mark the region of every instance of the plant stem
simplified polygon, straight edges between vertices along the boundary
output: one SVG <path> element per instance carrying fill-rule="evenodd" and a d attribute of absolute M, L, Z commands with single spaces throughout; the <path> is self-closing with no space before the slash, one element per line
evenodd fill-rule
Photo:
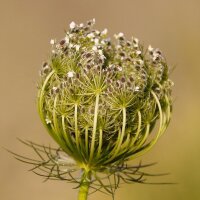
<path fill-rule="evenodd" d="M 90 172 L 84 170 L 81 178 L 81 182 L 78 196 L 78 200 L 87 200 L 88 193 L 89 189 L 90 181 L 91 176 L 90 178 Z"/>
<path fill-rule="evenodd" d="M 99 94 L 97 94 L 96 97 L 95 108 L 94 115 L 93 130 L 91 144 L 90 152 L 90 156 L 89 161 L 90 161 L 92 160 L 95 149 L 95 142 L 96 136 L 97 120 L 98 116 L 99 100 Z"/>

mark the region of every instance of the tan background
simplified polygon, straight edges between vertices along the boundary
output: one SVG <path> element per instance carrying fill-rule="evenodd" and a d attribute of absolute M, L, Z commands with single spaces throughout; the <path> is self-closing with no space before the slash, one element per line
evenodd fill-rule
<path fill-rule="evenodd" d="M 51 38 L 61 38 L 64 34 L 64 30 L 72 20 L 80 23 L 95 17 L 97 22 L 96 27 L 100 29 L 108 28 L 110 37 L 116 32 L 124 32 L 127 37 L 134 35 L 147 45 L 150 44 L 154 47 L 158 47 L 164 52 L 169 64 L 177 67 L 171 76 L 175 83 L 174 96 L 175 100 L 173 118 L 169 128 L 154 149 L 141 159 L 145 162 L 152 161 L 158 161 L 157 166 L 153 167 L 151 171 L 160 172 L 172 172 L 168 177 L 155 179 L 159 180 L 180 182 L 178 185 L 169 186 L 135 185 L 124 185 L 116 192 L 116 200 L 124 199 L 131 200 L 200 200 L 200 161 L 199 157 L 200 149 L 200 86 L 199 82 L 200 70 L 200 0 L 153 0 L 149 1 L 139 0 L 64 0 L 0 0 L 0 146 L 9 148 L 19 153 L 29 154 L 26 148 L 18 142 L 15 138 L 29 139 L 42 144 L 53 143 L 42 126 L 37 114 L 35 102 L 36 94 L 36 84 L 41 63 L 47 58 L 50 48 L 49 42 Z M 71 189 L 72 185 L 61 182 L 52 182 L 42 183 L 42 178 L 28 172 L 28 167 L 12 158 L 6 151 L 0 148 L 0 200 L 53 200 L 76 199 L 77 191 Z M 111 197 L 97 193 L 93 195 L 88 199 L 111 199 Z"/>

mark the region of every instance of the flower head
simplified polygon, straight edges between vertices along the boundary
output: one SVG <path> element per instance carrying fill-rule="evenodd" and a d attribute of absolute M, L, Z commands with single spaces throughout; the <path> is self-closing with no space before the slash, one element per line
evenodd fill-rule
<path fill-rule="evenodd" d="M 171 115 L 172 107 L 171 92 L 172 82 L 169 78 L 169 70 L 165 58 L 159 49 L 149 46 L 146 51 L 144 47 L 136 37 L 127 41 L 123 33 L 116 34 L 114 43 L 107 37 L 107 28 L 102 31 L 94 30 L 95 18 L 84 24 L 79 25 L 74 22 L 70 22 L 69 29 L 63 39 L 57 43 L 54 39 L 50 42 L 53 46 L 51 58 L 43 66 L 41 73 L 41 85 L 38 96 L 38 109 L 41 120 L 51 136 L 58 144 L 67 157 L 59 155 L 56 163 L 61 164 L 70 162 L 89 173 L 88 177 L 95 175 L 96 171 L 105 173 L 109 170 L 117 172 L 118 166 L 122 166 L 129 160 L 134 159 L 142 155 L 151 149 L 165 131 L 169 123 Z"/>

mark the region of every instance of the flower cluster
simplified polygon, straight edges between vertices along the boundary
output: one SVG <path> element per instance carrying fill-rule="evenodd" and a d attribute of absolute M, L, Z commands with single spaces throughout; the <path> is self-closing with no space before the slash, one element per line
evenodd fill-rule
<path fill-rule="evenodd" d="M 94 29 L 95 20 L 93 19 L 84 24 L 77 24 L 73 22 L 69 25 L 69 29 L 64 37 L 59 41 L 51 40 L 52 50 L 50 59 L 44 63 L 41 72 L 41 83 L 39 88 L 38 101 L 38 108 L 40 116 L 44 124 L 53 138 L 66 153 L 74 159 L 81 168 L 92 170 L 98 170 L 99 166 L 104 167 L 123 163 L 124 161 L 138 157 L 150 149 L 156 142 L 160 136 L 165 130 L 170 120 L 171 110 L 171 87 L 173 83 L 168 77 L 169 72 L 167 64 L 163 55 L 159 49 L 149 46 L 146 50 L 137 38 L 126 39 L 123 33 L 116 34 L 114 43 L 107 35 L 107 28 L 102 31 Z M 149 137 L 157 121 L 159 121 L 159 129 L 154 133 L 154 137 L 149 140 Z"/>
<path fill-rule="evenodd" d="M 63 180 L 72 183 L 76 183 L 79 189 L 78 200 L 86 200 L 90 187 L 94 192 L 98 191 L 111 194 L 114 200 L 114 194 L 120 183 L 147 183 L 145 177 L 165 175 L 145 173 L 142 169 L 154 165 L 150 164 L 144 165 L 140 163 L 134 167 L 127 162 L 144 154 L 152 148 L 169 125 L 172 109 L 171 89 L 174 83 L 169 79 L 169 71 L 167 63 L 161 51 L 151 46 L 145 48 L 137 38 L 126 39 L 123 33 L 114 34 L 114 41 L 107 36 L 107 28 L 101 31 L 94 29 L 95 18 L 84 24 L 70 23 L 69 29 L 61 40 L 51 39 L 50 43 L 52 47 L 49 59 L 43 63 L 40 73 L 40 80 L 38 87 L 37 105 L 40 118 L 51 137 L 55 140 L 59 147 L 54 148 L 29 141 L 20 141 L 32 149 L 36 154 L 38 158 L 32 158 L 9 151 L 18 160 L 34 166 L 30 170 L 48 180 Z"/>

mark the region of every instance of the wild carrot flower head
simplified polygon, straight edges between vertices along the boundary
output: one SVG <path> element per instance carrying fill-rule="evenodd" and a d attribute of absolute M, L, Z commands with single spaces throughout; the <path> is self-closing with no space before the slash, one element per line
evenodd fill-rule
<path fill-rule="evenodd" d="M 161 51 L 157 48 L 150 46 L 146 49 L 138 39 L 133 37 L 129 41 L 122 32 L 114 35 L 115 41 L 111 40 L 107 35 L 107 28 L 102 31 L 94 29 L 95 20 L 93 19 L 84 24 L 70 23 L 69 29 L 61 40 L 51 40 L 52 51 L 50 57 L 43 65 L 40 73 L 41 77 L 37 99 L 38 103 L 38 109 L 41 120 L 51 136 L 58 144 L 65 154 L 65 156 L 59 154 L 55 157 L 56 163 L 62 165 L 70 162 L 84 170 L 90 172 L 94 179 L 98 179 L 95 174 L 97 172 L 107 172 L 111 173 L 125 171 L 124 163 L 141 155 L 151 149 L 166 129 L 169 123 L 172 108 L 171 91 L 172 82 L 169 78 L 169 71 L 167 63 Z M 61 178 L 60 174 L 57 178 Z"/>
<path fill-rule="evenodd" d="M 86 166 L 93 168 L 103 167 L 123 162 L 141 155 L 152 147 L 160 136 L 165 130 L 170 120 L 171 106 L 171 89 L 172 83 L 168 78 L 168 67 L 164 57 L 160 50 L 150 46 L 146 50 L 137 38 L 126 39 L 123 33 L 116 34 L 114 43 L 107 36 L 107 29 L 100 31 L 93 28 L 95 19 L 88 21 L 86 25 L 71 23 L 69 29 L 63 39 L 57 42 L 51 39 L 52 49 L 52 53 L 49 60 L 45 62 L 41 71 L 41 82 L 38 97 L 38 107 L 40 116 L 44 124 L 47 128 L 50 134 L 65 152 L 70 156 L 81 166 Z M 159 119 L 159 130 L 154 133 L 150 141 L 149 138 L 155 124 Z"/>

